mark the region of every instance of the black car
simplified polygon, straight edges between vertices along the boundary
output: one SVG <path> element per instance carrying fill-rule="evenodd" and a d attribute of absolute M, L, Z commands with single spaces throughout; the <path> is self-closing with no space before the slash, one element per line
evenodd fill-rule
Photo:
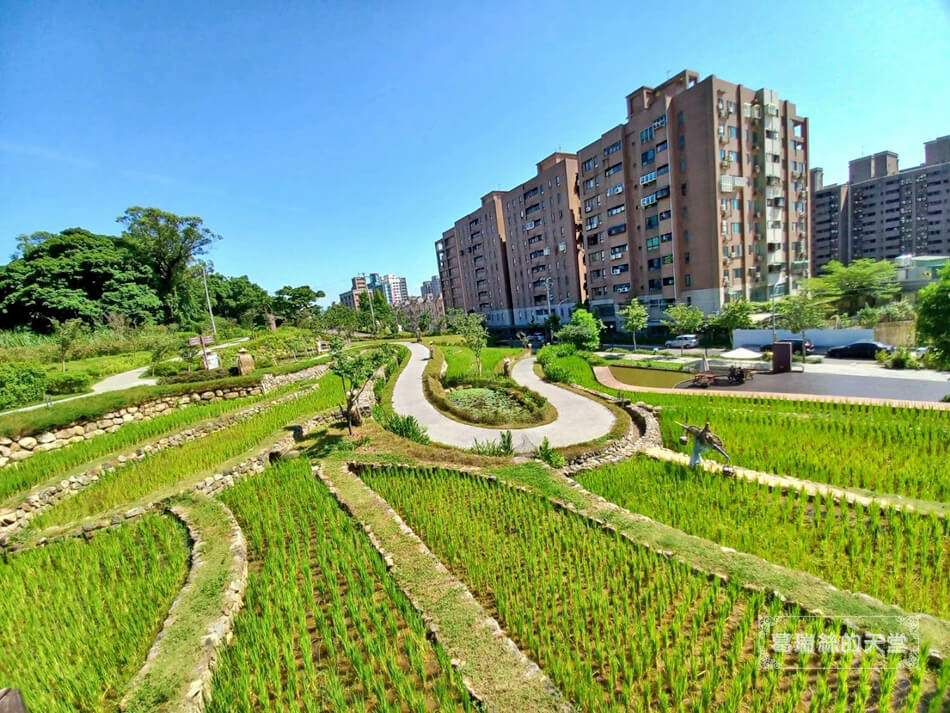
<path fill-rule="evenodd" d="M 788 342 L 792 344 L 792 349 L 794 354 L 801 354 L 803 339 L 783 339 L 777 341 Z M 749 345 L 745 348 L 749 348 L 763 352 L 769 352 L 773 351 L 773 344 L 772 342 L 758 346 L 756 345 Z M 814 344 L 808 339 L 804 340 L 806 354 L 812 354 L 814 350 Z"/>
<path fill-rule="evenodd" d="M 848 345 L 829 348 L 827 356 L 833 358 L 848 358 L 871 359 L 875 358 L 876 353 L 880 351 L 884 351 L 889 353 L 894 351 L 894 347 L 885 343 L 874 341 L 859 341 Z"/>

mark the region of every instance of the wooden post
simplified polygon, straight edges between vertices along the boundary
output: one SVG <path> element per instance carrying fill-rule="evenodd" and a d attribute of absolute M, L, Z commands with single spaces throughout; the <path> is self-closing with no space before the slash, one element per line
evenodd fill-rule
<path fill-rule="evenodd" d="M 28 713 L 28 710 L 18 689 L 4 688 L 0 688 L 0 713 Z"/>

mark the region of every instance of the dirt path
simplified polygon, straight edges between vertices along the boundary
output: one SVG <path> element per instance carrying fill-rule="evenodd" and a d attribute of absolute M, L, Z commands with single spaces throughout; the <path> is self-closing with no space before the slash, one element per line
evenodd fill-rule
<path fill-rule="evenodd" d="M 325 471 L 318 466 L 314 470 L 349 513 L 363 525 L 374 545 L 383 556 L 394 579 L 426 621 L 440 643 L 447 651 L 470 693 L 481 701 L 486 711 L 529 713 L 572 711 L 572 707 L 536 664 L 526 657 L 481 606 L 462 582 L 452 575 L 391 507 L 344 464 L 330 460 Z"/>

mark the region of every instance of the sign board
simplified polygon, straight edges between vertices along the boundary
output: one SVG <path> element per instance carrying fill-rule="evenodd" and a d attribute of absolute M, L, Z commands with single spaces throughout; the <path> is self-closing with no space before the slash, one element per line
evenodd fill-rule
<path fill-rule="evenodd" d="M 219 360 L 218 356 L 216 352 L 207 352 L 204 357 L 205 368 L 209 370 L 218 369 L 219 367 Z"/>
<path fill-rule="evenodd" d="M 191 346 L 202 346 L 214 343 L 214 336 L 202 336 L 200 337 L 195 337 L 189 338 L 188 343 Z"/>

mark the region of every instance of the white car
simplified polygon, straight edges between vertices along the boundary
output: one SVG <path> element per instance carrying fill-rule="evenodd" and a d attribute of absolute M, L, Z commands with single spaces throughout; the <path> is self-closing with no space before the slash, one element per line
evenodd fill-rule
<path fill-rule="evenodd" d="M 665 347 L 670 348 L 695 348 L 700 345 L 696 334 L 685 334 L 677 336 L 674 338 L 665 342 Z"/>

